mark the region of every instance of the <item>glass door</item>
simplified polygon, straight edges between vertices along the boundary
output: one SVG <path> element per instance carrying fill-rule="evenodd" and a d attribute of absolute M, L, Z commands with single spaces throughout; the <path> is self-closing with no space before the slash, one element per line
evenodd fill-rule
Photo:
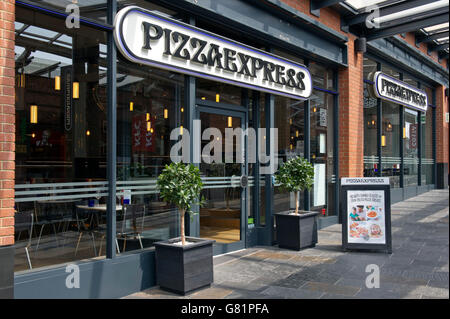
<path fill-rule="evenodd" d="M 205 199 L 205 205 L 200 208 L 200 237 L 215 240 L 214 253 L 219 254 L 243 248 L 245 247 L 245 229 L 246 225 L 245 212 L 246 207 L 245 202 L 247 191 L 245 187 L 241 187 L 241 177 L 246 175 L 246 169 L 245 138 L 243 134 L 238 134 L 241 128 L 243 132 L 246 126 L 245 113 L 203 106 L 197 106 L 197 119 L 201 119 L 201 128 L 202 140 L 201 144 L 202 160 L 200 166 L 204 187 L 202 195 Z"/>

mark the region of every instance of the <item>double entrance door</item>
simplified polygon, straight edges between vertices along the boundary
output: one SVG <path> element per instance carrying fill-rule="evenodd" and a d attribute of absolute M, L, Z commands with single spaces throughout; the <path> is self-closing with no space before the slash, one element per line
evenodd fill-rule
<path fill-rule="evenodd" d="M 197 103 L 196 110 L 196 118 L 201 121 L 201 144 L 202 160 L 199 167 L 201 172 L 204 186 L 202 193 L 206 203 L 199 209 L 199 227 L 200 237 L 215 240 L 214 255 L 245 248 L 245 238 L 247 223 L 247 197 L 248 191 L 240 178 L 247 176 L 246 149 L 247 140 L 244 134 L 233 135 L 239 128 L 244 132 L 247 126 L 247 113 L 234 106 L 220 106 L 220 107 Z"/>

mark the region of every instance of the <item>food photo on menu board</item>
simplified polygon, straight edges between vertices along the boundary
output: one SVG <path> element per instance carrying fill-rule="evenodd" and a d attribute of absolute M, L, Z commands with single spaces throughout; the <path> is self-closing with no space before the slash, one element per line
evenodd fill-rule
<path fill-rule="evenodd" d="M 384 191 L 348 191 L 347 195 L 348 227 L 348 243 L 382 244 L 386 243 L 385 234 L 385 216 L 384 195 Z"/>

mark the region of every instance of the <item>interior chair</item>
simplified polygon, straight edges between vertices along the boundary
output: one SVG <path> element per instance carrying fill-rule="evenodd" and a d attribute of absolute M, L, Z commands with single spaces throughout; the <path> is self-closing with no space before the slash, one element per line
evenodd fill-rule
<path fill-rule="evenodd" d="M 118 237 L 124 240 L 122 251 L 124 252 L 126 249 L 126 243 L 127 239 L 132 237 L 138 239 L 141 249 L 144 249 L 141 236 L 142 232 L 143 232 L 146 214 L 146 209 L 144 204 L 130 204 L 128 205 L 124 205 L 122 211 L 122 218 L 116 222 L 116 248 L 118 253 L 120 253 L 120 250 L 118 242 Z M 103 230 L 101 236 L 101 240 L 99 252 L 101 256 L 102 242 L 106 235 L 106 225 L 101 225 Z"/>
<path fill-rule="evenodd" d="M 28 210 L 21 212 L 16 212 L 14 216 L 15 222 L 14 227 L 17 234 L 17 241 L 19 241 L 22 232 L 27 230 L 28 236 L 28 241 L 25 247 L 24 247 L 26 254 L 29 268 L 32 269 L 32 266 L 30 258 L 29 249 L 31 246 L 34 222 L 34 210 Z"/>
<path fill-rule="evenodd" d="M 52 227 L 53 229 L 56 245 L 59 246 L 58 240 L 57 236 L 56 225 L 59 221 L 57 220 L 60 218 L 54 218 L 53 214 L 51 214 L 46 204 L 35 201 L 34 218 L 34 226 L 41 226 L 39 234 L 37 243 L 35 248 L 36 252 L 38 250 L 42 235 L 44 229 L 47 225 Z"/>

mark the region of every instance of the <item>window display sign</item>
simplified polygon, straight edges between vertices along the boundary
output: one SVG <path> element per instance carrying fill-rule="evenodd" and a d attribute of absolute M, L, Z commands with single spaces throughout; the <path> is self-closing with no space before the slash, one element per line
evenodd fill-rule
<path fill-rule="evenodd" d="M 371 178 L 343 178 L 341 181 L 341 205 L 342 227 L 342 241 L 343 249 L 357 249 L 384 250 L 390 253 L 392 252 L 391 235 L 390 196 L 390 189 L 389 178 L 382 178 L 375 177 Z"/>
<path fill-rule="evenodd" d="M 428 102 L 426 92 L 421 90 L 395 78 L 380 72 L 370 73 L 369 77 L 373 83 L 373 85 L 369 87 L 370 94 L 374 97 L 383 99 L 395 103 L 403 105 L 409 108 L 424 112 L 427 112 Z"/>
<path fill-rule="evenodd" d="M 168 70 L 205 78 L 262 91 L 286 96 L 297 99 L 307 99 L 312 93 L 312 82 L 309 70 L 303 65 L 245 45 L 184 23 L 165 17 L 135 6 L 128 6 L 119 11 L 115 20 L 115 30 L 114 35 L 117 46 L 124 57 L 133 62 L 161 68 Z"/>

